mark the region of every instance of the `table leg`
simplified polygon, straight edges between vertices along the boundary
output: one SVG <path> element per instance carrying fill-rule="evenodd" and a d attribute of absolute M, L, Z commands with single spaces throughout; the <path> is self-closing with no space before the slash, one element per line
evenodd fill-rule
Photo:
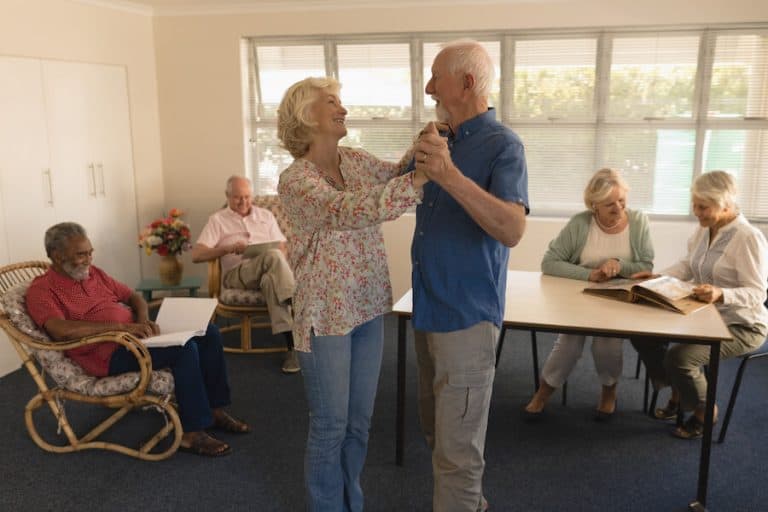
<path fill-rule="evenodd" d="M 709 374 L 707 388 L 707 399 L 705 417 L 704 429 L 701 447 L 697 496 L 696 500 L 689 504 L 689 510 L 699 512 L 706 512 L 706 505 L 712 436 L 718 374 L 720 354 L 720 343 L 710 344 Z"/>
<path fill-rule="evenodd" d="M 396 426 L 396 465 L 403 466 L 404 446 L 405 414 L 406 386 L 405 380 L 406 374 L 406 327 L 407 317 L 404 315 L 398 315 L 398 331 L 397 335 L 398 339 L 397 354 L 397 403 Z"/>
<path fill-rule="evenodd" d="M 533 363 L 534 383 L 534 392 L 538 391 L 539 387 L 540 380 L 539 371 L 538 350 L 537 345 L 537 336 L 535 330 L 530 330 L 531 338 L 531 347 Z"/>

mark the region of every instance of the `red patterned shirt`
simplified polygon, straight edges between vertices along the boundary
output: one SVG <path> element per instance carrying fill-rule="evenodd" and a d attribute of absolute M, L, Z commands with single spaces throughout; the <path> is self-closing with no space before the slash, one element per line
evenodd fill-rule
<path fill-rule="evenodd" d="M 133 292 L 129 287 L 113 279 L 100 269 L 91 265 L 89 277 L 82 281 L 78 281 L 51 269 L 33 281 L 26 295 L 26 306 L 33 321 L 42 328 L 49 319 L 56 319 L 112 323 L 133 323 L 133 311 L 126 305 Z M 105 342 L 65 351 L 67 355 L 83 367 L 86 373 L 97 376 L 107 376 L 110 358 L 119 345 L 112 342 Z"/>
<path fill-rule="evenodd" d="M 298 158 L 281 174 L 278 189 L 282 205 L 290 221 L 293 235 L 289 241 L 289 253 L 297 284 L 293 300 L 295 349 L 310 352 L 310 331 L 319 336 L 346 334 L 356 326 L 391 310 L 392 296 L 383 237 L 379 226 L 382 222 L 396 218 L 420 202 L 420 194 L 414 189 L 412 174 L 398 175 L 410 158 L 411 152 L 406 154 L 399 164 L 382 161 L 361 150 L 339 147 L 340 166 L 345 188 L 340 190 L 327 182 L 320 170 L 310 161 Z"/>

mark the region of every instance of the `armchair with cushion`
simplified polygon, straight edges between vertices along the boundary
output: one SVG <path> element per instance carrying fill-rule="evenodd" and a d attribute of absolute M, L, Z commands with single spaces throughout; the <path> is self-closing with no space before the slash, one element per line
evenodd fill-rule
<path fill-rule="evenodd" d="M 271 326 L 265 301 L 259 291 L 226 288 L 222 287 L 221 263 L 219 258 L 208 261 L 208 278 L 207 283 L 209 296 L 217 299 L 219 303 L 214 314 L 223 318 L 238 319 L 237 325 L 219 327 L 222 332 L 240 330 L 240 348 L 224 347 L 224 351 L 238 353 L 265 353 L 286 352 L 288 348 L 284 346 L 252 347 L 252 328 L 267 328 Z M 275 195 L 255 196 L 252 203 L 258 207 L 270 210 L 274 215 L 281 230 L 288 240 L 290 237 L 290 229 L 281 207 L 279 197 Z"/>
<path fill-rule="evenodd" d="M 144 460 L 160 460 L 171 456 L 179 447 L 183 433 L 178 414 L 171 400 L 174 388 L 173 375 L 167 370 L 152 370 L 151 359 L 147 350 L 139 340 L 125 332 L 110 332 L 70 342 L 54 342 L 33 323 L 26 310 L 25 295 L 32 280 L 46 271 L 49 265 L 45 262 L 31 261 L 0 267 L 0 300 L 3 310 L 0 316 L 0 326 L 6 334 L 38 388 L 38 392 L 28 403 L 25 409 L 25 423 L 30 436 L 41 449 L 56 453 L 66 453 L 90 449 L 106 449 Z M 65 355 L 63 351 L 105 341 L 113 341 L 126 347 L 140 362 L 141 371 L 100 378 L 88 375 L 80 366 Z M 161 414 L 164 418 L 162 426 L 137 446 L 130 446 L 102 439 L 102 435 L 135 408 L 141 408 Z M 66 406 L 69 401 L 116 409 L 107 418 L 99 422 L 83 435 L 79 435 L 67 416 Z M 59 435 L 63 432 L 65 439 L 47 440 L 40 433 L 35 422 L 36 412 L 45 406 L 50 410 L 58 426 Z"/>

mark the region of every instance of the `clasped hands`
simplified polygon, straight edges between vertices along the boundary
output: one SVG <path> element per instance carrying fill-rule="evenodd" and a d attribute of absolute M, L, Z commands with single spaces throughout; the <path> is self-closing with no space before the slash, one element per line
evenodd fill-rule
<path fill-rule="evenodd" d="M 424 175 L 430 180 L 440 184 L 446 179 L 455 168 L 452 164 L 450 153 L 447 142 L 447 138 L 443 137 L 439 134 L 439 130 L 448 130 L 447 124 L 441 123 L 430 122 L 419 135 L 414 146 L 414 154 L 416 178 L 420 175 Z"/>
<path fill-rule="evenodd" d="M 226 247 L 227 254 L 235 254 L 239 255 L 243 253 L 246 249 L 248 245 L 245 241 L 238 241 Z"/>
<path fill-rule="evenodd" d="M 589 278 L 590 281 L 597 282 L 602 282 L 618 276 L 621 270 L 621 265 L 620 261 L 614 258 L 606 260 L 599 266 L 591 271 Z"/>

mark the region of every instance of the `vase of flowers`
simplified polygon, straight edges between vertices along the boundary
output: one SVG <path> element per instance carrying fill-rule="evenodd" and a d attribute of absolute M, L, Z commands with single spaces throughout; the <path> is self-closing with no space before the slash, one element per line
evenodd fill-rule
<path fill-rule="evenodd" d="M 183 267 L 177 256 L 182 252 L 191 249 L 189 225 L 181 219 L 183 212 L 176 208 L 169 210 L 168 216 L 155 220 L 144 228 L 139 237 L 139 244 L 149 256 L 153 251 L 162 257 L 158 270 L 161 283 L 167 285 L 179 285 L 183 274 Z"/>

